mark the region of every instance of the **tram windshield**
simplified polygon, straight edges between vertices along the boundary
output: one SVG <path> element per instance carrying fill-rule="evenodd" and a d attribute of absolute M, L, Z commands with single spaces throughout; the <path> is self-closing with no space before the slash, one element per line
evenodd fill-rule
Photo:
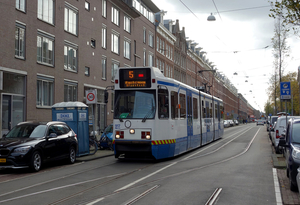
<path fill-rule="evenodd" d="M 116 90 L 115 93 L 115 97 L 114 118 L 117 119 L 142 119 L 144 120 L 149 119 L 153 119 L 155 116 L 156 105 L 155 104 L 155 90 L 147 91 L 140 90 L 138 91 L 127 91 L 121 90 L 123 91 Z"/>

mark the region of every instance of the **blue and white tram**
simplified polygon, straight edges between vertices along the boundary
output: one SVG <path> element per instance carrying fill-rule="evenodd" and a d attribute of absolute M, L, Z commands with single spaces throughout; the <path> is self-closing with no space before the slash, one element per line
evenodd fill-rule
<path fill-rule="evenodd" d="M 119 68 L 115 76 L 114 117 L 113 123 L 114 129 L 113 133 L 114 139 L 114 150 L 116 158 L 123 155 L 127 156 L 149 156 L 158 159 L 168 158 L 175 156 L 204 145 L 222 137 L 224 132 L 223 119 L 223 103 L 221 99 L 214 97 L 173 79 L 167 78 L 163 75 L 159 69 L 154 67 L 129 67 L 124 68 Z"/>

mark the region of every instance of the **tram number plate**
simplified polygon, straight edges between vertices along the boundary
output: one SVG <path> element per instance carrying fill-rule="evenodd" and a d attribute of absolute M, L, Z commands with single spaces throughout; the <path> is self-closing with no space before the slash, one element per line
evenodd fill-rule
<path fill-rule="evenodd" d="M 6 163 L 6 159 L 4 158 L 0 158 L 0 163 Z"/>

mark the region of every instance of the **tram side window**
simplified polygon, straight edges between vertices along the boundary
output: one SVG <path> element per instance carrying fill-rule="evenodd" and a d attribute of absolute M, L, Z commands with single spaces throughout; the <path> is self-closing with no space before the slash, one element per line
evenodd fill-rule
<path fill-rule="evenodd" d="M 180 106 L 181 104 L 180 111 L 180 118 L 186 118 L 186 101 L 185 94 L 180 93 L 179 95 L 180 97 Z"/>
<path fill-rule="evenodd" d="M 177 119 L 178 117 L 178 93 L 173 91 L 171 91 L 171 118 L 173 119 Z"/>
<path fill-rule="evenodd" d="M 161 119 L 165 119 L 169 118 L 169 101 L 168 90 L 166 89 L 158 89 L 158 117 Z"/>
<path fill-rule="evenodd" d="M 209 113 L 209 118 L 212 118 L 213 116 L 212 112 L 213 106 L 212 108 L 212 103 L 210 104 Z"/>
<path fill-rule="evenodd" d="M 202 99 L 202 118 L 206 118 L 206 110 L 204 105 L 204 101 Z"/>
<path fill-rule="evenodd" d="M 215 104 L 215 118 L 218 118 L 218 106 L 219 105 Z"/>
<path fill-rule="evenodd" d="M 220 105 L 220 116 L 223 120 L 224 118 L 224 112 L 223 107 L 224 106 Z"/>
<path fill-rule="evenodd" d="M 198 109 L 196 108 L 198 108 L 197 104 L 198 106 L 197 98 L 193 98 L 193 119 L 198 119 Z"/>

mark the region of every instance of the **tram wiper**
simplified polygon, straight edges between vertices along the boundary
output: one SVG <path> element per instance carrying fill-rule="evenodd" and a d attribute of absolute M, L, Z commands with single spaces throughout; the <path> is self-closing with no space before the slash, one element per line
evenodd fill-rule
<path fill-rule="evenodd" d="M 145 122 L 148 117 L 152 114 L 155 109 L 155 108 L 153 105 L 150 111 L 149 109 L 149 111 L 145 116 L 142 121 L 143 122 Z"/>

